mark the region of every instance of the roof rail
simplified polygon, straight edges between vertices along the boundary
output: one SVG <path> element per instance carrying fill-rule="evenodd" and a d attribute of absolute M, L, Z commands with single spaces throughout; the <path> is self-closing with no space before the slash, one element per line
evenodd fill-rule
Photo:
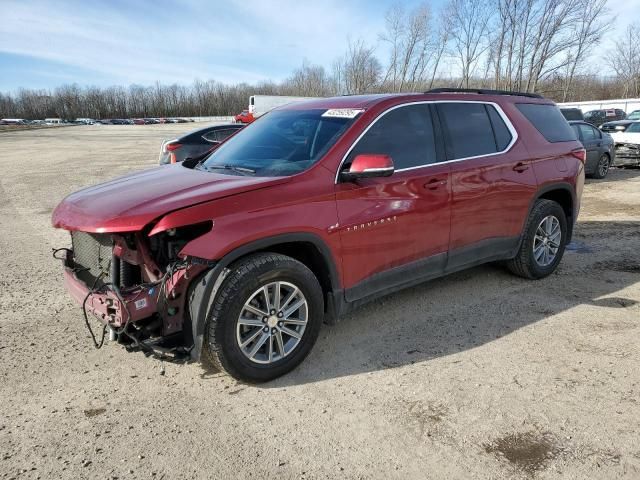
<path fill-rule="evenodd" d="M 532 93 L 528 93 L 502 90 L 480 89 L 452 88 L 435 88 L 424 92 L 425 94 L 442 93 L 470 93 L 492 95 L 504 95 L 523 96 L 525 97 L 542 99 L 544 97 L 538 94 Z"/>

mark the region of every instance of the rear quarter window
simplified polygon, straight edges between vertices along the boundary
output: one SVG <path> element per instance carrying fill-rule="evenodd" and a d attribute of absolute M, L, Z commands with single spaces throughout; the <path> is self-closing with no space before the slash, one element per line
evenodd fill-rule
<path fill-rule="evenodd" d="M 556 105 L 516 103 L 516 107 L 543 136 L 547 141 L 552 143 L 573 141 L 577 140 L 576 135 Z"/>

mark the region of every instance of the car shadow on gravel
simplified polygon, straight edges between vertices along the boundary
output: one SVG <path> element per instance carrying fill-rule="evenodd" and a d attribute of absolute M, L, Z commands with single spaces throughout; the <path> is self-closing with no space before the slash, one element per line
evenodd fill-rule
<path fill-rule="evenodd" d="M 319 339 L 310 356 L 295 371 L 262 386 L 268 388 L 302 384 L 398 367 L 428 361 L 478 347 L 508 335 L 516 330 L 580 305 L 590 305 L 596 308 L 610 308 L 635 309 L 638 302 L 619 293 L 628 286 L 640 281 L 640 253 L 632 245 L 640 245 L 640 222 L 582 222 L 576 228 L 574 239 L 590 248 L 567 250 L 559 269 L 548 278 L 538 281 L 530 281 L 513 276 L 499 265 L 491 264 L 464 271 L 393 294 L 366 305 L 345 317 L 335 326 L 323 326 Z"/>

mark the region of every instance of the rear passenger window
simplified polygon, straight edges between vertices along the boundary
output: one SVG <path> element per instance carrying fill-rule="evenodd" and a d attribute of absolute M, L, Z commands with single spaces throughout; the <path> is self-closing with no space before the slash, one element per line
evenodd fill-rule
<path fill-rule="evenodd" d="M 587 125 L 581 124 L 580 123 L 579 127 L 581 131 L 583 140 L 586 141 L 593 140 L 596 138 L 595 134 L 594 129 Z"/>
<path fill-rule="evenodd" d="M 349 166 L 355 156 L 363 153 L 389 155 L 392 159 L 396 170 L 420 166 L 436 162 L 436 152 L 433 128 L 429 107 L 426 103 L 397 108 L 384 115 L 375 123 L 370 128 L 354 147 L 345 163 L 345 167 Z"/>
<path fill-rule="evenodd" d="M 529 104 L 519 103 L 515 105 L 518 109 L 545 138 L 550 143 L 573 141 L 577 139 L 575 134 L 559 110 L 555 105 L 539 104 Z"/>
<path fill-rule="evenodd" d="M 495 153 L 505 148 L 498 149 L 494 132 L 485 104 L 477 103 L 443 103 L 437 105 L 438 111 L 446 132 L 446 146 L 448 159 L 458 159 Z M 501 128 L 507 128 L 500 118 L 496 123 L 497 131 L 501 131 L 501 142 L 505 140 L 505 135 Z"/>

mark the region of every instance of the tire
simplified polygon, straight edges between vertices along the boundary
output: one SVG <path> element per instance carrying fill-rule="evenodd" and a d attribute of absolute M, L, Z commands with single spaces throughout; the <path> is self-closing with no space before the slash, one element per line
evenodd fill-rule
<path fill-rule="evenodd" d="M 561 206 L 556 202 L 546 199 L 539 199 L 535 203 L 526 222 L 520 247 L 516 256 L 507 262 L 508 270 L 517 275 L 529 279 L 541 279 L 554 272 L 561 260 L 565 249 L 568 233 L 566 214 Z M 560 238 L 549 236 L 547 241 L 543 241 L 544 235 L 540 235 L 550 224 L 555 225 L 553 220 L 542 225 L 543 220 L 551 218 L 555 219 L 559 228 Z M 557 243 L 557 249 L 552 259 L 550 254 L 546 258 L 544 254 L 545 246 L 549 246 L 548 252 L 553 251 L 553 243 Z M 541 260 L 537 258 L 541 246 L 543 250 Z M 534 245 L 539 248 L 534 251 Z M 554 242 L 549 241 L 552 237 Z M 552 232 L 556 230 L 550 228 Z"/>
<path fill-rule="evenodd" d="M 324 303 L 322 290 L 316 277 L 303 263 L 284 255 L 272 253 L 259 253 L 243 258 L 230 267 L 231 271 L 221 285 L 206 320 L 203 359 L 213 367 L 245 382 L 254 383 L 269 381 L 289 372 L 302 362 L 311 350 L 317 339 L 324 315 Z M 268 296 L 271 312 L 266 312 L 265 296 Z M 298 309 L 288 313 L 288 318 L 282 316 L 298 304 L 302 304 Z M 274 295 L 277 287 L 281 301 Z M 276 302 L 282 307 L 275 310 Z M 287 333 L 297 334 L 300 338 Z M 246 346 L 241 345 L 250 340 Z M 256 352 L 250 357 L 256 347 Z"/>
<path fill-rule="evenodd" d="M 608 173 L 610 166 L 611 161 L 609 155 L 605 153 L 600 158 L 596 166 L 594 172 L 590 176 L 595 179 L 601 179 L 605 178 Z"/>

